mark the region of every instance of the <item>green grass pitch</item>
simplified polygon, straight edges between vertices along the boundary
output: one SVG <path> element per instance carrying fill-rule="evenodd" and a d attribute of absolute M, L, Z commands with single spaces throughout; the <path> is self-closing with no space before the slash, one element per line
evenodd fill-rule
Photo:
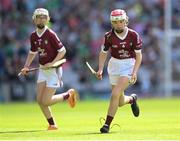
<path fill-rule="evenodd" d="M 18 103 L 0 104 L 0 140 L 85 140 L 133 140 L 152 140 L 150 141 L 159 140 L 180 140 L 180 98 L 172 98 L 170 99 L 139 99 L 139 105 L 141 109 L 140 117 L 137 118 L 133 116 L 129 105 L 119 108 L 114 120 L 113 123 L 118 123 L 120 127 L 115 126 L 111 129 L 109 134 L 100 134 L 99 129 L 101 126 L 99 120 L 100 117 L 105 117 L 107 112 L 109 101 L 95 100 L 97 101 L 79 101 L 77 105 L 74 109 L 69 108 L 68 104 L 66 102 L 57 104 L 54 106 L 52 106 L 52 110 L 57 123 L 59 128 L 57 131 L 47 131 L 47 123 L 40 110 L 37 103 Z"/>

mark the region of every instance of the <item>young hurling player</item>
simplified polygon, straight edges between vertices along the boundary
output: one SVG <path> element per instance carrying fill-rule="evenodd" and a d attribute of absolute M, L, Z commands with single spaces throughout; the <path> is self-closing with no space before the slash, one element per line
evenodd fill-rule
<path fill-rule="evenodd" d="M 41 67 L 49 67 L 57 61 L 63 58 L 66 52 L 65 48 L 58 37 L 57 37 L 56 33 L 46 26 L 50 19 L 48 10 L 47 10 L 43 8 L 39 8 L 34 11 L 34 13 L 32 17 L 34 23 L 36 27 L 36 30 L 31 34 L 30 38 L 31 48 L 28 54 L 28 56 L 25 64 L 23 69 L 21 71 L 23 75 L 27 75 L 28 70 L 30 65 L 37 54 L 38 54 L 39 59 L 39 63 Z M 62 101 L 67 100 L 69 104 L 72 108 L 75 106 L 76 102 L 76 97 L 77 93 L 74 89 L 70 89 L 66 92 L 59 94 L 55 95 L 56 90 L 58 87 L 62 87 L 62 79 L 61 81 L 62 73 L 62 67 L 60 67 L 56 69 L 55 68 L 47 69 L 40 69 L 39 72 L 37 82 L 37 101 L 42 111 L 48 122 L 49 126 L 48 125 L 48 130 L 56 130 L 57 126 L 54 120 L 50 107 L 52 105 Z"/>
<path fill-rule="evenodd" d="M 128 18 L 125 11 L 120 9 L 116 9 L 111 12 L 110 19 L 112 27 L 112 30 L 106 33 L 105 35 L 105 39 L 104 44 L 102 47 L 102 49 L 99 54 L 99 69 L 97 73 L 97 77 L 102 80 L 103 69 L 105 61 L 107 57 L 107 52 L 109 51 L 111 55 L 111 57 L 108 63 L 108 68 L 107 68 L 110 81 L 110 82 L 112 86 L 112 91 L 111 95 L 110 102 L 105 123 L 101 129 L 100 127 L 100 132 L 103 133 L 108 133 L 110 125 L 117 111 L 118 107 L 120 107 L 126 104 L 131 104 L 131 108 L 133 113 L 135 117 L 139 117 L 139 108 L 137 102 L 137 95 L 133 94 L 129 96 L 124 95 L 124 92 L 131 82 L 133 84 L 136 82 L 137 78 L 137 73 L 141 63 L 142 59 L 141 49 L 142 45 L 142 41 L 140 37 L 137 32 L 127 27 L 128 22 Z"/>

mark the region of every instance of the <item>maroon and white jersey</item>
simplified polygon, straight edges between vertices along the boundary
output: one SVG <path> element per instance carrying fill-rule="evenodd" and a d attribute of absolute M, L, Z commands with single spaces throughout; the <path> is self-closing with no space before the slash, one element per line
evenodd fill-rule
<path fill-rule="evenodd" d="M 30 51 L 33 53 L 38 52 L 39 58 L 39 63 L 42 65 L 53 61 L 57 55 L 59 51 L 61 51 L 65 49 L 59 38 L 57 37 L 56 33 L 47 27 L 46 27 L 44 31 L 40 36 L 35 30 L 30 37 L 31 47 Z"/>
<path fill-rule="evenodd" d="M 102 48 L 102 51 L 105 52 L 110 51 L 112 57 L 119 59 L 135 58 L 135 52 L 137 52 L 141 50 L 142 46 L 142 40 L 136 31 L 133 30 L 129 28 L 127 28 L 127 31 L 124 37 L 119 37 L 117 33 L 115 33 L 113 29 L 105 34 L 105 38 L 104 45 Z"/>

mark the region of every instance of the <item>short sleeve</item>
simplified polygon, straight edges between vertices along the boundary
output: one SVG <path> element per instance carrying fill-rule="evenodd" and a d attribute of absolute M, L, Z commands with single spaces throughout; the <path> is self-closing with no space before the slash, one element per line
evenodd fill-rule
<path fill-rule="evenodd" d="M 30 39 L 31 48 L 30 49 L 31 52 L 37 52 L 37 49 L 35 45 L 36 43 L 33 39 L 33 34 L 31 34 Z"/>
<path fill-rule="evenodd" d="M 109 33 L 108 35 L 105 35 L 104 38 L 104 44 L 102 46 L 102 50 L 103 52 L 107 52 L 109 49 L 111 45 L 110 37 Z"/>
<path fill-rule="evenodd" d="M 136 31 L 135 35 L 134 44 L 134 50 L 141 50 L 142 48 L 142 40 L 138 33 Z"/>
<path fill-rule="evenodd" d="M 56 50 L 58 50 L 62 48 L 63 46 L 62 42 L 61 42 L 56 33 L 53 32 L 51 35 L 51 43 L 54 48 L 56 48 Z"/>

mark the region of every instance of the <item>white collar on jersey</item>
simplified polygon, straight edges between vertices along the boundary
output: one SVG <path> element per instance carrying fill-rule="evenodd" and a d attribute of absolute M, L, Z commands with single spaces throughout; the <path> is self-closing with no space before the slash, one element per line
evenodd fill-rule
<path fill-rule="evenodd" d="M 128 27 L 125 27 L 126 30 L 124 36 L 120 36 L 117 32 L 114 31 L 114 32 L 119 39 L 124 40 L 126 37 L 128 33 Z"/>
<path fill-rule="evenodd" d="M 39 34 L 37 30 L 36 28 L 36 35 L 37 33 L 38 37 L 41 37 L 48 28 L 46 25 L 44 29 L 42 32 L 42 33 Z"/>

